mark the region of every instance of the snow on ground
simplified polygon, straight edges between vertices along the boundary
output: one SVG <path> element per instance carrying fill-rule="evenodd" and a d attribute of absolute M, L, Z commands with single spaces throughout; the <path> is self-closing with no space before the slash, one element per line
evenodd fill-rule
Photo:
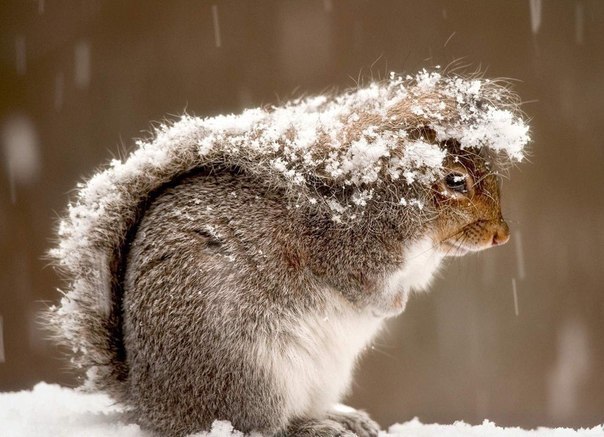
<path fill-rule="evenodd" d="M 120 421 L 120 409 L 107 396 L 100 394 L 87 394 L 71 389 L 39 382 L 31 391 L 0 393 L 0 437 L 39 437 L 43 436 L 64 437 L 104 437 L 108 436 L 123 437 L 151 437 L 149 433 L 142 431 L 138 425 L 126 424 Z M 488 421 L 480 425 L 471 425 L 460 422 L 450 425 L 424 424 L 415 419 L 408 422 L 391 426 L 388 432 L 383 432 L 381 437 L 530 437 L 604 437 L 604 426 L 600 425 L 591 429 L 576 430 L 559 428 L 555 429 L 542 428 L 530 431 L 514 428 L 501 428 Z M 241 433 L 234 431 L 230 423 L 216 421 L 210 433 L 195 434 L 199 437 L 242 437 Z"/>
<path fill-rule="evenodd" d="M 0 393 L 0 437 L 37 437 L 41 436 L 72 437 L 105 437 L 109 436 L 124 437 L 140 437 L 149 435 L 140 430 L 139 425 L 127 425 L 119 422 L 120 408 L 112 404 L 110 398 L 101 394 L 84 394 L 71 389 L 39 382 L 31 391 L 25 391 L 9 393 Z"/>

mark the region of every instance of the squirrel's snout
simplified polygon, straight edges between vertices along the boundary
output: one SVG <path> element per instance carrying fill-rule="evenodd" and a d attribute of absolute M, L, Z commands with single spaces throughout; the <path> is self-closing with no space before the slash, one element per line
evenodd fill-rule
<path fill-rule="evenodd" d="M 510 232 L 509 227 L 505 221 L 501 219 L 493 231 L 492 245 L 495 246 L 502 245 L 508 242 L 510 237 Z"/>

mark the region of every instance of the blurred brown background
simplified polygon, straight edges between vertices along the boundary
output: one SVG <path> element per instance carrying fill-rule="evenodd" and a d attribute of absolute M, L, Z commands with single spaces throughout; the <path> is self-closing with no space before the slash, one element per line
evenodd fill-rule
<path fill-rule="evenodd" d="M 382 76 L 389 70 L 408 72 L 457 60 L 486 71 L 486 76 L 514 78 L 532 122 L 532 161 L 511 172 L 511 180 L 504 183 L 505 211 L 515 235 L 507 246 L 449 263 L 430 294 L 415 297 L 401 317 L 389 323 L 388 329 L 362 361 L 349 403 L 366 409 L 384 425 L 418 416 L 422 421 L 448 423 L 460 419 L 476 424 L 487 417 L 503 425 L 590 426 L 604 422 L 604 138 L 604 2 L 596 0 L 504 1 L 363 1 L 359 0 L 271 1 L 166 1 L 112 2 L 107 0 L 3 1 L 0 10 L 0 156 L 0 391 L 25 389 L 42 380 L 70 385 L 75 382 L 59 352 L 45 341 L 33 318 L 43 302 L 56 301 L 58 280 L 42 257 L 52 238 L 52 229 L 76 182 L 114 154 L 132 149 L 132 137 L 144 136 L 151 123 L 171 114 L 211 115 L 283 100 L 296 93 L 316 93 L 329 87 L 350 88 L 358 77 Z"/>

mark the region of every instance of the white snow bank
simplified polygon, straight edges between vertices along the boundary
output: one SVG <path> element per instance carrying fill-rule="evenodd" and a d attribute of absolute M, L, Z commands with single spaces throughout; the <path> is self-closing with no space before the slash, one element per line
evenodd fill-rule
<path fill-rule="evenodd" d="M 567 428 L 539 428 L 535 430 L 524 430 L 518 427 L 510 428 L 499 427 L 486 419 L 481 425 L 470 425 L 463 422 L 456 422 L 452 425 L 422 424 L 417 418 L 403 424 L 397 424 L 390 427 L 387 436 L 416 437 L 430 437 L 434 436 L 449 437 L 547 437 L 561 437 L 578 436 L 585 437 L 604 436 L 604 428 L 602 425 L 589 429 L 583 429 L 575 430 Z"/>
<path fill-rule="evenodd" d="M 7 437 L 69 436 L 104 437 L 110 436 L 123 437 L 140 437 L 150 435 L 140 430 L 139 425 L 128 425 L 120 422 L 119 418 L 121 409 L 107 396 L 102 394 L 85 394 L 71 389 L 39 382 L 31 391 L 26 391 L 7 393 L 0 393 L 0 436 Z"/>
<path fill-rule="evenodd" d="M 0 435 L 4 437 L 37 437 L 42 436 L 65 437 L 104 437 L 108 436 L 123 437 L 150 437 L 150 434 L 141 430 L 138 425 L 126 424 L 120 420 L 120 410 L 106 395 L 82 393 L 76 390 L 39 382 L 31 391 L 0 393 Z M 600 425 L 591 429 L 574 430 L 561 428 L 553 429 L 542 428 L 530 431 L 514 428 L 501 428 L 488 421 L 475 426 L 460 422 L 451 425 L 423 424 L 415 419 L 408 422 L 391 426 L 388 432 L 383 432 L 380 437 L 444 437 L 466 437 L 470 436 L 483 437 L 571 437 L 600 437 L 604 436 L 604 426 Z M 199 437 L 242 437 L 241 433 L 235 431 L 229 423 L 216 421 L 210 433 L 195 434 Z"/>

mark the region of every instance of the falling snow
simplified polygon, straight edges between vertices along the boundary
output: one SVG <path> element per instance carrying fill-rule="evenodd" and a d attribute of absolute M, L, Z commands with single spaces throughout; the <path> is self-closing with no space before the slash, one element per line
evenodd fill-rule
<path fill-rule="evenodd" d="M 541 25 L 542 13 L 542 0 L 529 0 L 530 7 L 531 27 L 533 34 L 537 34 Z"/>
<path fill-rule="evenodd" d="M 41 165 L 38 138 L 34 125 L 30 118 L 24 115 L 13 115 L 6 118 L 0 125 L 0 140 L 2 147 L 4 162 L 9 179 L 12 204 L 16 202 L 16 190 L 19 185 L 28 185 L 34 182 L 38 177 Z"/>
<path fill-rule="evenodd" d="M 59 111 L 63 107 L 64 95 L 64 73 L 60 72 L 56 74 L 55 80 L 54 99 L 54 104 L 55 110 Z"/>
<path fill-rule="evenodd" d="M 26 40 L 24 36 L 20 35 L 15 38 L 16 65 L 16 70 L 17 74 L 21 75 L 25 74 L 27 69 L 26 46 Z"/>
<path fill-rule="evenodd" d="M 516 279 L 512 277 L 512 287 L 514 303 L 514 307 L 515 315 L 519 317 L 519 308 L 518 297 Z"/>
<path fill-rule="evenodd" d="M 520 230 L 516 230 L 514 233 L 514 245 L 516 258 L 517 270 L 519 279 L 524 279 L 526 274 L 525 265 L 524 252 L 523 245 L 522 234 Z"/>
<path fill-rule="evenodd" d="M 216 5 L 212 5 L 212 16 L 214 32 L 214 35 L 216 47 L 220 48 L 222 44 L 221 37 L 219 18 L 218 11 L 218 6 Z"/>
<path fill-rule="evenodd" d="M 0 363 L 4 363 L 5 361 L 4 337 L 3 324 L 3 318 L 0 314 Z"/>
<path fill-rule="evenodd" d="M 75 45 L 74 52 L 74 78 L 76 86 L 81 89 L 85 89 L 89 86 L 91 78 L 91 49 L 90 44 L 87 40 L 82 40 Z"/>
<path fill-rule="evenodd" d="M 584 40 L 584 7 L 581 2 L 577 2 L 575 6 L 575 41 L 577 45 L 582 45 Z"/>
<path fill-rule="evenodd" d="M 577 413 L 581 394 L 581 386 L 586 383 L 590 371 L 591 351 L 586 326 L 580 321 L 574 317 L 564 321 L 558 336 L 556 362 L 548 377 L 548 388 L 549 392 L 548 401 L 551 416 L 562 420 L 570 418 L 573 414 Z"/>

